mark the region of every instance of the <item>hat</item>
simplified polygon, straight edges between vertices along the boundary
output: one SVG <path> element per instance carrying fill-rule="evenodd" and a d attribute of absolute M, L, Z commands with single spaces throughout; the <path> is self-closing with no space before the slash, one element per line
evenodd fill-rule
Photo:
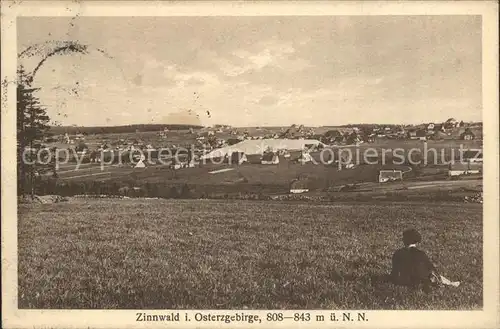
<path fill-rule="evenodd" d="M 407 246 L 411 244 L 413 244 L 421 242 L 421 235 L 417 230 L 412 228 L 413 229 L 408 229 L 403 232 L 403 243 Z"/>

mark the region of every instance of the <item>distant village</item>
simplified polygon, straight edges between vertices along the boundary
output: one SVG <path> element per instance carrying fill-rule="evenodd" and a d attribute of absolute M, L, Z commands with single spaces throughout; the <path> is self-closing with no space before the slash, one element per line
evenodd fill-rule
<path fill-rule="evenodd" d="M 266 164 L 270 165 L 277 164 L 281 161 L 290 161 L 304 163 L 313 161 L 318 151 L 326 147 L 344 147 L 388 143 L 392 140 L 415 140 L 422 141 L 461 140 L 465 141 L 482 140 L 482 123 L 466 123 L 450 117 L 446 122 L 415 125 L 353 125 L 338 127 L 307 127 L 295 124 L 288 127 L 266 127 L 236 128 L 226 125 L 178 130 L 165 128 L 152 132 L 137 131 L 123 134 L 90 134 L 83 132 L 73 134 L 65 133 L 46 137 L 42 142 L 45 147 L 52 150 L 70 149 L 80 156 L 85 158 L 85 162 L 109 161 L 116 152 L 133 152 L 140 149 L 134 157 L 136 168 L 146 168 L 145 159 L 140 153 L 149 155 L 149 161 L 159 158 L 158 150 L 162 148 L 178 149 L 186 147 L 190 151 L 170 158 L 170 166 L 174 169 L 191 168 L 197 166 L 202 159 L 216 159 L 239 165 L 245 163 Z M 449 176 L 456 176 L 481 172 L 478 163 L 465 165 L 460 163 L 449 167 Z M 379 173 L 379 183 L 400 179 L 404 173 L 400 171 L 391 170 Z M 346 169 L 354 168 L 354 164 L 345 164 Z M 339 160 L 331 158 L 331 163 Z"/>
<path fill-rule="evenodd" d="M 280 127 L 279 130 L 256 127 L 251 130 L 247 128 L 235 128 L 225 125 L 216 125 L 212 127 L 206 127 L 199 129 L 190 128 L 186 133 L 196 138 L 195 146 L 207 150 L 233 145 L 245 140 L 280 139 L 314 139 L 326 145 L 350 145 L 364 143 L 372 143 L 377 139 L 441 140 L 451 139 L 467 140 L 482 139 L 482 135 L 476 136 L 482 129 L 482 123 L 467 123 L 451 118 L 442 123 L 432 123 L 416 125 L 365 125 L 341 127 L 324 131 L 325 127 L 318 128 L 304 127 L 304 125 L 292 125 L 287 128 Z M 158 139 L 156 143 L 161 145 L 154 145 L 132 136 L 105 142 L 93 148 L 95 151 L 112 150 L 151 150 L 164 146 L 163 141 L 168 140 L 170 134 L 175 132 L 165 128 L 157 133 Z M 42 142 L 46 144 L 54 143 L 63 144 L 62 148 L 72 148 L 81 153 L 92 152 L 91 148 L 86 141 L 89 134 L 84 132 L 70 135 L 68 133 L 46 137 Z M 317 130 L 324 130 L 319 134 Z"/>

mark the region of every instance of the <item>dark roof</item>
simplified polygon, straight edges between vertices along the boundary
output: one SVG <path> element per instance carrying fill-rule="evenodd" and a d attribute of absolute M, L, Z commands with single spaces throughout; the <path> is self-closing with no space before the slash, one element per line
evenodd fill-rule
<path fill-rule="evenodd" d="M 443 137 L 447 136 L 447 134 L 439 130 L 438 130 L 434 132 L 434 136 L 437 137 L 441 137 L 439 136 Z"/>
<path fill-rule="evenodd" d="M 463 160 L 464 159 L 472 159 L 474 158 L 483 159 L 483 154 L 482 150 L 464 150 L 462 153 Z"/>
<path fill-rule="evenodd" d="M 260 164 L 261 160 L 261 155 L 257 154 L 253 154 L 249 155 L 246 155 L 247 158 L 247 162 L 250 163 L 256 164 Z"/>
<path fill-rule="evenodd" d="M 230 155 L 226 157 L 225 162 L 230 163 L 239 163 L 245 156 L 246 155 L 242 152 L 234 152 Z M 248 159 L 247 160 L 248 162 Z"/>
<path fill-rule="evenodd" d="M 428 133 L 424 130 L 417 130 L 415 134 L 416 134 L 416 137 L 425 137 L 427 134 Z"/>
<path fill-rule="evenodd" d="M 244 157 L 245 155 L 245 153 L 243 152 L 232 152 L 230 158 L 233 160 L 238 160 Z"/>
<path fill-rule="evenodd" d="M 278 156 L 273 152 L 266 152 L 268 153 L 264 153 L 262 157 L 262 161 L 271 161 L 273 160 L 275 156 Z"/>
<path fill-rule="evenodd" d="M 289 159 L 292 160 L 298 160 L 301 156 L 302 152 L 300 151 L 291 151 L 289 152 L 290 156 Z"/>
<path fill-rule="evenodd" d="M 475 136 L 473 132 L 471 130 L 467 130 L 465 131 L 460 135 L 463 136 L 467 135 L 474 136 Z"/>
<path fill-rule="evenodd" d="M 464 171 L 469 169 L 469 167 L 467 163 L 453 163 L 455 164 L 450 164 L 449 169 L 452 170 L 462 170 Z"/>
<path fill-rule="evenodd" d="M 452 170 L 480 170 L 482 169 L 482 165 L 478 163 L 453 163 L 452 165 L 451 163 L 449 169 Z"/>

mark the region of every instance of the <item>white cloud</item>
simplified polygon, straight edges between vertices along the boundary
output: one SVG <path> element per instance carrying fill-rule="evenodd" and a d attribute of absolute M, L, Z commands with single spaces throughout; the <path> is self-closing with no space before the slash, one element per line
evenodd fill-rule
<path fill-rule="evenodd" d="M 288 55 L 295 53 L 295 49 L 291 43 L 287 43 L 272 41 L 258 43 L 256 51 L 252 51 L 241 49 L 236 50 L 231 54 L 243 60 L 244 64 L 237 65 L 232 63 L 229 60 L 221 59 L 216 60 L 225 76 L 233 77 L 238 76 L 250 71 L 258 71 L 269 66 L 276 67 L 285 70 L 291 70 L 295 71 L 304 69 L 309 67 L 312 65 L 305 59 L 290 59 Z"/>
<path fill-rule="evenodd" d="M 217 75 L 208 72 L 194 71 L 195 72 L 183 73 L 179 72 L 175 72 L 169 75 L 173 78 L 176 82 L 177 87 L 186 87 L 188 81 L 192 80 L 200 82 L 208 87 L 214 87 L 220 85 L 220 81 Z"/>

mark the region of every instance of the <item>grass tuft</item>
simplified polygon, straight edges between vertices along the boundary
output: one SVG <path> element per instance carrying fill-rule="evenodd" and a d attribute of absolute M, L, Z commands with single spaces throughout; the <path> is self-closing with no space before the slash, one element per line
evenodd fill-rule
<path fill-rule="evenodd" d="M 68 203 L 19 205 L 18 239 L 19 275 L 19 308 L 38 309 L 187 309 L 240 309 L 244 307 L 263 309 L 482 309 L 482 205 L 443 203 L 422 204 L 388 203 L 368 204 L 317 204 L 246 201 L 182 200 L 131 200 L 73 200 Z M 430 294 L 414 293 L 387 283 L 377 283 L 377 277 L 389 272 L 392 253 L 400 247 L 401 231 L 412 226 L 421 231 L 423 238 L 422 247 L 446 277 L 463 282 L 459 288 L 439 288 Z"/>

